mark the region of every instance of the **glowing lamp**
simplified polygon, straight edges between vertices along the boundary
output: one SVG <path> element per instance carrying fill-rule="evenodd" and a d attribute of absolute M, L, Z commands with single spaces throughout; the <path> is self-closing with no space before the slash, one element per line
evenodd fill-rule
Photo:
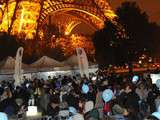
<path fill-rule="evenodd" d="M 139 60 L 139 64 L 142 64 L 142 62 L 143 61 Z"/>

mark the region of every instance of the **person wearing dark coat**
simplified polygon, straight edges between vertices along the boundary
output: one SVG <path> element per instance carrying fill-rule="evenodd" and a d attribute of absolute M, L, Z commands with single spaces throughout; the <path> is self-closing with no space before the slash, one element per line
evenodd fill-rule
<path fill-rule="evenodd" d="M 118 98 L 120 103 L 122 103 L 119 105 L 121 105 L 128 109 L 129 108 L 133 108 L 131 109 L 138 110 L 139 108 L 139 100 L 140 100 L 139 96 L 135 93 L 134 88 L 130 85 L 126 85 L 124 92 L 122 92 Z"/>
<path fill-rule="evenodd" d="M 122 104 L 119 104 L 126 108 L 129 113 L 129 120 L 142 120 L 142 116 L 139 114 L 139 102 L 140 98 L 139 97 L 135 92 L 134 87 L 133 89 L 132 85 L 126 85 L 124 92 L 120 94 L 119 98 L 119 102 Z"/>
<path fill-rule="evenodd" d="M 47 107 L 47 113 L 48 115 L 53 117 L 54 119 L 58 114 L 60 109 L 59 106 L 59 100 L 57 96 L 53 96 L 51 99 L 51 100 Z"/>
<path fill-rule="evenodd" d="M 74 91 L 71 91 L 69 95 L 67 95 L 65 101 L 67 102 L 68 106 L 71 106 L 77 109 L 79 109 L 78 106 L 79 101 L 78 96 L 77 98 Z"/>

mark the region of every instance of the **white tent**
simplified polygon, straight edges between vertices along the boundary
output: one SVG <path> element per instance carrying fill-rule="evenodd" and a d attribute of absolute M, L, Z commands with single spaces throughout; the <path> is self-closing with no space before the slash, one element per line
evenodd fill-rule
<path fill-rule="evenodd" d="M 15 59 L 13 57 L 9 56 L 10 57 L 6 57 L 8 58 L 0 62 L 0 74 L 13 74 L 14 73 L 15 65 Z M 22 69 L 25 69 L 29 66 L 28 65 L 22 63 Z"/>
<path fill-rule="evenodd" d="M 68 58 L 68 59 L 63 62 L 65 66 L 76 67 L 78 67 L 78 59 L 76 55 L 72 55 L 72 56 Z"/>
<path fill-rule="evenodd" d="M 5 70 L 3 69 L 8 70 L 13 70 L 15 66 L 15 59 L 9 56 L 10 57 L 6 57 L 8 58 L 6 59 L 2 61 L 1 60 L 0 66 L 0 70 Z"/>
<path fill-rule="evenodd" d="M 31 70 L 32 72 L 32 70 L 35 71 L 50 71 L 54 69 L 56 67 L 63 67 L 64 66 L 63 63 L 57 61 L 49 57 L 45 56 L 41 57 L 40 59 L 33 63 L 29 66 Z"/>
<path fill-rule="evenodd" d="M 78 61 L 78 57 L 76 55 L 72 55 L 72 56 L 67 59 L 68 60 L 63 61 L 64 67 L 58 68 L 55 70 L 65 70 L 63 71 L 70 70 L 79 70 L 78 65 L 79 67 Z M 89 69 L 95 69 L 96 68 L 97 70 L 98 66 L 97 65 L 89 61 Z"/>
<path fill-rule="evenodd" d="M 78 61 L 78 57 L 76 55 L 72 55 L 72 56 L 68 58 L 68 59 L 63 62 L 64 64 L 64 65 L 72 67 L 78 67 L 78 63 L 79 65 Z M 94 66 L 95 64 L 94 63 L 89 61 L 89 66 Z"/>

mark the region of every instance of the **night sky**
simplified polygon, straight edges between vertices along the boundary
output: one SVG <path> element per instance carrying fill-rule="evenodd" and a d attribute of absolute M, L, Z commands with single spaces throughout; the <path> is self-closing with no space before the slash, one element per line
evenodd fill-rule
<path fill-rule="evenodd" d="M 160 0 L 108 0 L 108 1 L 110 4 L 113 10 L 114 8 L 114 10 L 119 6 L 120 6 L 122 2 L 127 1 L 136 1 L 142 10 L 143 11 L 145 11 L 149 17 L 149 19 L 151 22 L 155 22 L 159 24 L 160 26 Z"/>

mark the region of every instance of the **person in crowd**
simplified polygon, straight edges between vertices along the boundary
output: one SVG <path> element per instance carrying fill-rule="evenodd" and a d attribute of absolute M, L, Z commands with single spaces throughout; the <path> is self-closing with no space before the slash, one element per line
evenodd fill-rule
<path fill-rule="evenodd" d="M 88 101 L 85 103 L 84 112 L 85 113 L 84 116 L 85 120 L 99 120 L 100 118 L 99 117 L 99 113 L 98 109 L 94 108 L 94 104 L 93 101 Z"/>
<path fill-rule="evenodd" d="M 147 88 L 143 82 L 141 82 L 136 89 L 136 93 L 137 93 L 140 99 L 139 103 L 140 107 L 140 111 L 144 114 L 146 114 L 148 109 L 147 100 L 148 94 L 149 92 Z"/>
<path fill-rule="evenodd" d="M 17 113 L 19 108 L 18 107 L 15 101 L 14 100 L 13 96 L 10 90 L 10 88 L 6 87 L 5 87 L 4 91 L 1 97 L 0 106 L 0 110 L 1 112 L 5 112 L 8 116 L 11 116 Z"/>
<path fill-rule="evenodd" d="M 103 115 L 104 117 L 103 112 L 103 105 L 104 105 L 102 97 L 102 93 L 103 91 L 101 87 L 99 86 L 97 90 L 96 100 L 95 107 L 96 108 L 98 109 L 99 113 L 100 120 L 101 119 L 103 119 Z"/>
<path fill-rule="evenodd" d="M 16 99 L 18 98 L 23 100 L 25 105 L 27 106 L 29 98 L 29 94 L 26 89 L 21 88 L 23 87 L 17 86 L 13 94 L 13 98 Z"/>
<path fill-rule="evenodd" d="M 124 117 L 125 111 L 125 109 L 124 109 L 120 106 L 117 104 L 116 104 L 112 107 L 112 112 L 113 114 L 112 118 L 116 120 L 126 120 L 125 115 Z"/>
<path fill-rule="evenodd" d="M 68 106 L 72 106 L 77 109 L 80 109 L 78 107 L 79 99 L 76 94 L 74 90 L 70 90 L 72 91 L 66 96 L 66 99 L 65 99 L 68 105 Z"/>
<path fill-rule="evenodd" d="M 159 94 L 159 90 L 157 89 L 156 85 L 152 85 L 151 89 L 148 94 L 147 101 L 150 112 L 151 113 L 155 111 L 156 109 L 155 100 Z"/>
<path fill-rule="evenodd" d="M 53 117 L 54 118 L 56 118 L 59 112 L 60 108 L 59 104 L 60 105 L 59 99 L 57 95 L 56 95 L 52 97 L 49 104 L 48 103 L 47 110 L 47 114 Z"/>
<path fill-rule="evenodd" d="M 43 111 L 42 113 L 45 114 L 47 113 L 47 107 L 50 101 L 49 100 L 50 100 L 50 96 L 48 91 L 47 88 L 45 88 L 45 85 L 44 88 L 41 89 L 41 95 L 39 100 L 40 100 L 40 109 L 41 109 L 41 111 Z M 47 87 L 47 86 L 46 87 Z"/>
<path fill-rule="evenodd" d="M 139 101 L 140 99 L 138 95 L 136 94 L 134 86 L 130 84 L 128 84 L 125 86 L 124 93 L 123 91 L 119 97 L 119 101 L 120 105 L 121 105 L 125 108 L 126 108 L 129 113 L 128 118 L 130 120 L 136 120 L 134 119 L 139 120 L 143 119 L 142 118 L 142 117 L 139 113 Z"/>

